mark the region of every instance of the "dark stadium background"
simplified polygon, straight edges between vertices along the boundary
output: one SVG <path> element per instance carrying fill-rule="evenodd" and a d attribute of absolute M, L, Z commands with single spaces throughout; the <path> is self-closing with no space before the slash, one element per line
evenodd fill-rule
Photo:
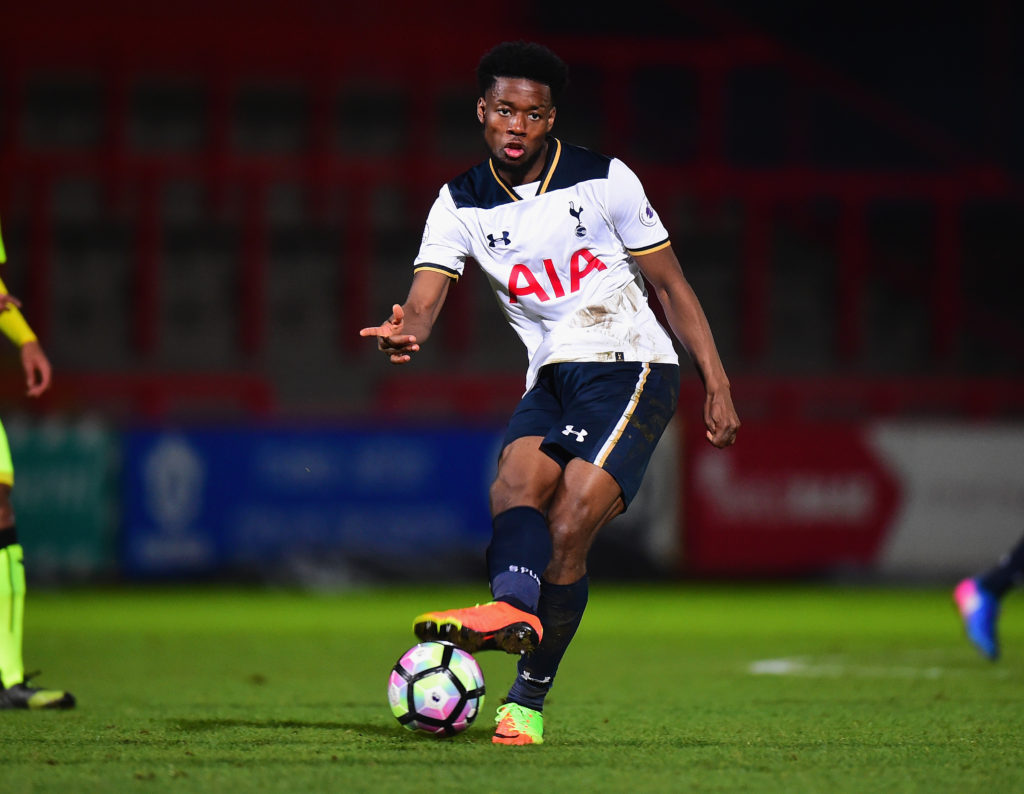
<path fill-rule="evenodd" d="M 182 2 L 149 7 L 129 2 L 19 4 L 4 10 L 0 42 L 0 217 L 9 260 L 3 273 L 56 366 L 54 389 L 36 405 L 24 399 L 14 351 L 3 357 L 0 414 L 10 434 L 18 478 L 15 499 L 30 572 L 36 582 L 233 578 L 328 584 L 429 575 L 473 575 L 486 524 L 478 524 L 493 436 L 520 392 L 526 358 L 476 273 L 466 277 L 451 296 L 429 349 L 410 367 L 393 370 L 357 332 L 403 299 L 426 212 L 440 184 L 480 158 L 473 71 L 481 51 L 503 39 L 530 38 L 546 42 L 570 62 L 574 84 L 558 115 L 557 135 L 624 158 L 642 177 L 711 320 L 755 460 L 734 458 L 770 479 L 776 449 L 790 470 L 839 472 L 878 423 L 996 432 L 1021 444 L 1024 397 L 1022 181 L 1021 10 L 1008 0 L 951 4 L 756 2 L 587 4 L 240 2 Z M 878 557 L 895 512 L 890 471 L 865 526 L 786 526 L 785 517 L 752 510 L 731 541 L 717 542 L 714 509 L 699 504 L 701 481 L 694 467 L 701 393 L 695 375 L 687 383 L 664 480 L 646 508 L 594 550 L 598 572 L 633 577 L 859 574 L 947 575 L 949 556 L 885 570 Z M 1021 487 L 1010 484 L 999 520 L 1024 512 Z"/>

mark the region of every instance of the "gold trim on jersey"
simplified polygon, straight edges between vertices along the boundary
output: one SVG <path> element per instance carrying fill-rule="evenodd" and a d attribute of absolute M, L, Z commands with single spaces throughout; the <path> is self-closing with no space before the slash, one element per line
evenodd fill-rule
<path fill-rule="evenodd" d="M 546 192 L 552 177 L 559 161 L 562 149 L 562 144 L 558 138 L 550 137 L 554 144 L 554 153 L 550 161 L 545 170 L 541 173 L 540 177 L 541 184 L 536 195 L 541 195 Z M 521 201 L 522 199 L 511 186 L 500 177 L 495 168 L 493 158 L 488 161 L 492 175 L 513 201 Z"/>
<path fill-rule="evenodd" d="M 561 153 L 561 142 L 556 138 L 552 138 L 555 144 L 556 148 L 549 167 L 540 187 L 537 196 L 545 193 L 559 161 Z"/>
<path fill-rule="evenodd" d="M 664 241 L 645 248 L 637 249 L 626 249 L 631 256 L 650 254 L 668 247 L 672 244 L 670 240 L 666 240 Z"/>
<path fill-rule="evenodd" d="M 455 281 L 459 280 L 460 275 L 456 272 L 439 265 L 428 264 L 425 264 L 414 267 L 413 274 L 423 271 L 437 272 L 450 278 Z"/>
<path fill-rule="evenodd" d="M 520 201 L 521 199 L 514 191 L 498 174 L 494 166 L 493 159 L 489 160 L 489 167 L 494 178 L 510 197 L 514 201 Z"/>

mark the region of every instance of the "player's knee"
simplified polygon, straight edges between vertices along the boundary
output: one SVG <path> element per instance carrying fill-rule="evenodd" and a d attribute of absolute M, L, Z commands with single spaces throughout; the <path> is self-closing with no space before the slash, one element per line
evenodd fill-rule
<path fill-rule="evenodd" d="M 11 491 L 11 486 L 5 484 L 0 486 L 0 529 L 14 526 L 15 522 L 15 516 L 10 497 Z"/>
<path fill-rule="evenodd" d="M 508 483 L 499 476 L 491 485 L 489 493 L 489 497 L 492 515 L 497 515 L 515 505 L 515 489 L 511 488 Z"/>
<path fill-rule="evenodd" d="M 588 528 L 583 527 L 575 522 L 555 520 L 549 520 L 549 526 L 552 540 L 553 558 L 568 562 L 585 559 L 590 543 L 591 533 Z"/>
<path fill-rule="evenodd" d="M 523 506 L 533 507 L 544 513 L 554 488 L 550 486 L 540 487 L 535 480 L 504 475 L 500 471 L 490 488 L 489 495 L 492 515 L 497 515 L 512 507 Z"/>

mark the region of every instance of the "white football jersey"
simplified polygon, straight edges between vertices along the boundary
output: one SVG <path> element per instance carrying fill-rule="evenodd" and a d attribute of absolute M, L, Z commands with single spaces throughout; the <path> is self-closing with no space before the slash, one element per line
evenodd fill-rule
<path fill-rule="evenodd" d="M 648 305 L 647 292 L 633 255 L 652 252 L 669 245 L 667 232 L 646 197 L 639 179 L 623 162 L 549 137 L 548 159 L 537 182 L 513 188 L 500 178 L 489 159 L 443 186 L 429 214 L 414 270 L 433 269 L 456 279 L 463 273 L 467 258 L 473 258 L 485 272 L 505 314 L 527 348 L 529 359 L 526 388 L 531 388 L 542 365 L 559 362 L 636 361 L 659 363 L 679 363 L 672 341 Z"/>

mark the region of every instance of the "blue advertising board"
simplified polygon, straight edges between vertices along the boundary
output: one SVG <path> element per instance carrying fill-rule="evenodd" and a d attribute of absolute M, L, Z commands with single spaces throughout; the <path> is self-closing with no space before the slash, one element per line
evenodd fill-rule
<path fill-rule="evenodd" d="M 483 574 L 483 555 L 491 533 L 487 491 L 494 474 L 502 431 L 496 428 L 364 429 L 192 429 L 133 430 L 125 434 L 122 570 L 132 578 L 198 576 L 237 572 L 272 575 L 286 567 L 324 570 L 333 566 L 367 576 L 432 576 L 473 566 L 475 575 Z"/>

